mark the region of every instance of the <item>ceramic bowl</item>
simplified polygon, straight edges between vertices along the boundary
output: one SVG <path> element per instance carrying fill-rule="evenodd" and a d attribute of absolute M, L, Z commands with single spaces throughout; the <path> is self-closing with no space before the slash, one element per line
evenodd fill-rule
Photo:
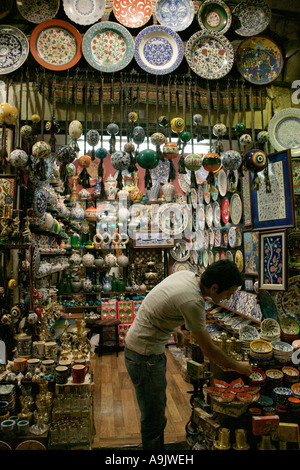
<path fill-rule="evenodd" d="M 282 368 L 282 371 L 286 379 L 295 381 L 299 379 L 299 372 L 296 368 L 287 366 L 286 366 Z"/>
<path fill-rule="evenodd" d="M 299 333 L 299 325 L 296 321 L 291 318 L 285 318 L 280 322 L 280 326 L 282 333 L 284 333 L 286 335 L 298 335 Z"/>
<path fill-rule="evenodd" d="M 221 387 L 206 387 L 206 390 L 209 395 L 213 397 L 220 396 L 222 392 L 220 388 Z"/>
<path fill-rule="evenodd" d="M 253 353 L 257 353 L 261 355 L 269 355 L 271 352 L 272 354 L 273 349 L 272 345 L 266 341 L 262 340 L 255 340 L 250 343 L 250 349 L 252 352 Z"/>
<path fill-rule="evenodd" d="M 236 396 L 237 400 L 238 400 L 245 403 L 251 403 L 253 400 L 253 395 L 250 394 L 245 392 L 238 392 Z"/>
<path fill-rule="evenodd" d="M 224 403 L 229 403 L 233 401 L 235 399 L 236 395 L 236 394 L 232 392 L 228 392 L 226 391 L 222 393 L 221 394 L 219 398 L 221 399 L 220 401 Z"/>
<path fill-rule="evenodd" d="M 292 386 L 291 384 L 291 389 L 293 392 L 295 396 L 300 397 L 300 384 L 298 381 L 296 384 L 295 382 Z"/>
<path fill-rule="evenodd" d="M 251 384 L 260 384 L 264 382 L 266 377 L 264 372 L 260 369 L 256 368 L 254 368 L 253 367 L 252 372 L 249 377 L 249 380 Z"/>
<path fill-rule="evenodd" d="M 214 379 L 214 383 L 215 387 L 218 387 L 224 390 L 225 391 L 229 386 L 229 384 L 223 381 L 218 379 Z"/>

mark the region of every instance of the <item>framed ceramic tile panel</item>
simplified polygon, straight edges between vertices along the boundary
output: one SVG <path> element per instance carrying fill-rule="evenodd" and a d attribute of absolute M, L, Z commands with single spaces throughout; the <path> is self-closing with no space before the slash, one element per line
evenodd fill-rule
<path fill-rule="evenodd" d="M 250 174 L 247 170 L 244 175 L 241 179 L 242 196 L 243 212 L 243 225 L 246 227 L 251 227 L 252 225 L 252 206 L 250 184 Z"/>
<path fill-rule="evenodd" d="M 8 175 L 2 174 L 4 175 L 0 175 L 0 205 L 1 211 L 5 205 L 6 206 L 11 209 L 15 209 L 16 205 L 16 197 L 17 193 L 16 188 L 17 190 L 16 181 L 16 176 L 14 175 Z"/>
<path fill-rule="evenodd" d="M 292 177 L 291 168 L 291 162 L 290 149 L 272 154 L 268 156 L 268 168 L 271 185 L 271 192 L 267 194 L 265 182 L 264 171 L 258 173 L 260 184 L 260 190 L 251 190 L 252 214 L 253 228 L 256 230 L 262 230 L 279 229 L 289 227 L 294 227 L 295 222 L 294 207 L 294 198 Z M 251 173 L 251 183 L 254 178 L 254 173 Z"/>
<path fill-rule="evenodd" d="M 287 253 L 286 230 L 270 232 L 269 233 L 260 232 L 259 243 L 259 286 L 261 289 L 272 290 L 286 290 L 287 286 Z"/>
<path fill-rule="evenodd" d="M 244 258 L 244 269 L 245 275 L 257 276 L 259 268 L 259 232 L 255 231 L 244 231 L 243 234 Z"/>

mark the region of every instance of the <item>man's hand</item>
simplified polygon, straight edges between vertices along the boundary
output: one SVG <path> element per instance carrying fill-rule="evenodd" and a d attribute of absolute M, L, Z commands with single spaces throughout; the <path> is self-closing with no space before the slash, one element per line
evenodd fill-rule
<path fill-rule="evenodd" d="M 176 346 L 179 348 L 183 346 L 186 343 L 187 339 L 186 335 L 181 331 L 183 330 L 178 330 L 173 333 L 173 334 L 175 341 Z"/>
<path fill-rule="evenodd" d="M 235 371 L 241 374 L 248 376 L 250 376 L 252 372 L 252 367 L 249 363 L 245 362 L 240 362 L 238 361 L 237 365 L 239 366 L 235 367 Z"/>

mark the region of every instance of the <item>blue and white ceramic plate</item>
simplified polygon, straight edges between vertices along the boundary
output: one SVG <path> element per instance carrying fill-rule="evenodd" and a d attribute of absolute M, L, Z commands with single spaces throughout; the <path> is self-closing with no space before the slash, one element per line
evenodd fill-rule
<path fill-rule="evenodd" d="M 123 26 L 113 22 L 105 21 L 96 24 L 89 28 L 83 37 L 82 46 L 82 51 L 85 58 L 92 67 L 103 72 L 111 73 L 125 68 L 132 60 L 134 52 L 134 42 L 133 38 L 127 29 Z"/>
<path fill-rule="evenodd" d="M 227 6 L 223 0 L 205 0 L 200 6 L 197 12 L 197 20 L 201 29 L 205 29 L 211 31 L 215 31 L 219 32 L 223 34 L 230 28 L 232 20 L 232 16 L 230 8 Z"/>
<path fill-rule="evenodd" d="M 95 23 L 100 20 L 105 10 L 105 0 L 63 0 L 63 4 L 64 10 L 69 19 L 74 22 L 81 25 L 90 25 Z"/>
<path fill-rule="evenodd" d="M 240 3 L 234 8 L 233 12 L 233 16 L 235 16 L 239 22 L 239 27 L 234 31 L 238 34 L 242 36 L 253 36 L 259 34 L 266 29 L 271 19 L 271 10 L 269 6 L 265 1 L 261 0 L 250 0 L 252 1 L 245 0 Z"/>
<path fill-rule="evenodd" d="M 45 178 L 44 180 L 40 178 L 40 171 L 38 165 L 40 163 L 39 159 L 35 158 L 36 157 L 31 157 L 32 160 L 30 169 L 29 174 L 29 178 L 32 183 L 37 186 L 44 185 L 48 183 L 54 170 L 53 167 L 53 162 L 51 158 L 48 158 L 44 160 L 45 170 Z"/>
<path fill-rule="evenodd" d="M 29 43 L 25 35 L 22 31 L 15 27 L 6 25 L 0 25 L 0 52 L 1 50 L 0 59 L 0 75 L 10 73 L 16 70 L 23 65 L 27 58 L 29 53 Z"/>
<path fill-rule="evenodd" d="M 37 188 L 34 193 L 33 198 L 32 205 L 33 211 L 36 217 L 40 217 L 45 213 L 47 206 L 47 197 L 45 191 L 41 188 Z"/>
<path fill-rule="evenodd" d="M 184 52 L 184 48 L 183 43 L 179 35 L 174 31 L 167 27 L 158 25 L 155 25 L 144 28 L 137 36 L 135 42 L 135 50 L 134 55 L 137 62 L 140 67 L 147 72 L 156 75 L 163 75 L 168 74 L 176 70 L 183 60 Z"/>
<path fill-rule="evenodd" d="M 271 145 L 278 151 L 286 149 L 291 149 L 292 156 L 300 156 L 300 109 L 294 108 L 287 108 L 280 111 L 273 116 L 269 123 L 268 127 L 268 131 Z"/>
<path fill-rule="evenodd" d="M 182 31 L 188 28 L 192 22 L 194 17 L 194 5 L 192 0 L 158 0 L 156 4 L 156 15 L 157 19 L 161 25 L 168 27 L 175 31 Z"/>
<path fill-rule="evenodd" d="M 234 53 L 232 45 L 226 37 L 217 32 L 204 30 L 195 32 L 186 43 L 185 52 L 186 59 L 191 69 L 198 75 L 203 78 L 210 79 L 218 79 L 228 74 L 233 66 L 234 60 Z"/>
<path fill-rule="evenodd" d="M 38 24 L 45 21 L 50 20 L 54 18 L 58 12 L 60 4 L 60 0 L 49 0 L 42 2 L 39 0 L 17 0 L 16 3 L 19 12 L 23 18 L 30 22 Z"/>

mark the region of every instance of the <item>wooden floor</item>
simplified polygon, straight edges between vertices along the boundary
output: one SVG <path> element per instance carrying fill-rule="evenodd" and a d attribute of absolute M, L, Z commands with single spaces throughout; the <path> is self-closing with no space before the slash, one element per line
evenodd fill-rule
<path fill-rule="evenodd" d="M 94 355 L 92 359 L 92 367 L 94 371 L 94 417 L 95 433 L 92 448 L 113 448 L 127 446 L 136 446 L 141 444 L 139 418 L 139 411 L 133 386 L 127 373 L 124 360 L 124 352 L 122 351 L 117 358 L 115 353 L 106 353 L 100 357 Z M 187 392 L 192 390 L 192 386 L 185 382 L 171 353 L 167 349 L 167 407 L 166 411 L 167 423 L 165 430 L 165 442 L 185 442 L 185 427 L 191 416 L 190 396 Z"/>

